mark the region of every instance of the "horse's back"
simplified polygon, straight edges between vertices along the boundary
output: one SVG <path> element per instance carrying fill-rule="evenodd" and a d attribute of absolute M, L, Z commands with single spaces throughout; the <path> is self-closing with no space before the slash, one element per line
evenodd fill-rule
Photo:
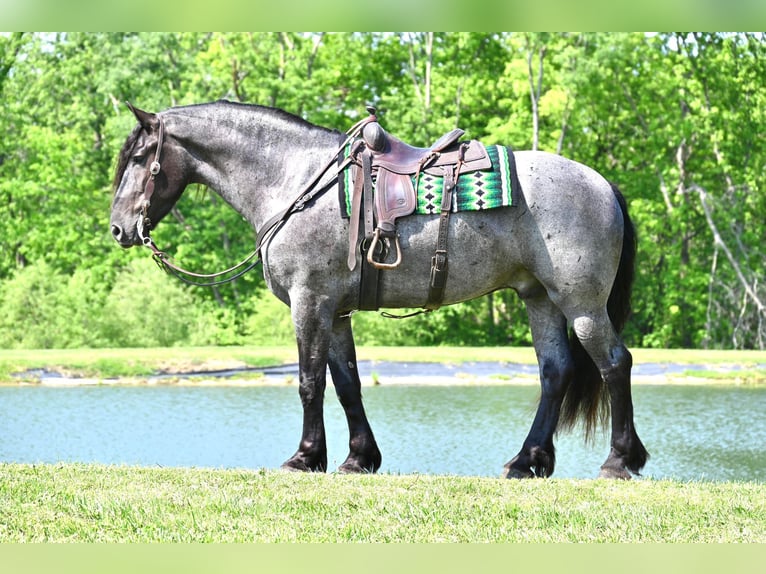
<path fill-rule="evenodd" d="M 546 213 L 565 214 L 560 219 L 567 220 L 576 215 L 581 219 L 585 217 L 593 218 L 588 224 L 611 225 L 615 223 L 622 226 L 622 217 L 610 184 L 600 173 L 585 165 L 559 155 L 538 151 L 521 151 L 515 153 L 517 171 L 521 185 L 523 200 L 530 209 L 543 208 Z M 548 223 L 555 223 L 557 218 L 549 216 Z"/>

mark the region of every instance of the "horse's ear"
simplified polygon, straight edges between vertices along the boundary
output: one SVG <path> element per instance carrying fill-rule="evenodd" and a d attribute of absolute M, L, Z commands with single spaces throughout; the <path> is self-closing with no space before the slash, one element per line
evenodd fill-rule
<path fill-rule="evenodd" d="M 130 102 L 126 102 L 126 104 L 144 129 L 149 132 L 153 130 L 158 124 L 158 120 L 156 114 L 146 112 L 135 107 Z"/>

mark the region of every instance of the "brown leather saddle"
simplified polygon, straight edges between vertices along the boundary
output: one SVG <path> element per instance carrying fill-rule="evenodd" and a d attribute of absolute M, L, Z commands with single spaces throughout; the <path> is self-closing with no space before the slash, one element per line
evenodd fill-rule
<path fill-rule="evenodd" d="M 365 125 L 352 155 L 356 171 L 351 201 L 348 266 L 352 270 L 356 267 L 357 251 L 361 250 L 363 257 L 362 278 L 373 276 L 377 279 L 377 270 L 393 270 L 402 262 L 402 253 L 396 230 L 396 219 L 413 213 L 417 206 L 417 189 L 420 176 L 424 173 L 444 178 L 440 223 L 435 255 L 432 259 L 431 282 L 426 308 L 438 308 L 443 298 L 447 269 L 447 232 L 449 217 L 452 208 L 453 192 L 460 174 L 493 167 L 483 145 L 476 140 L 460 141 L 465 130 L 454 129 L 440 138 L 430 147 L 422 148 L 409 145 L 386 132 L 375 119 Z M 393 262 L 387 260 L 391 242 L 395 245 L 396 254 Z M 372 301 L 361 308 L 376 308 L 376 301 Z M 364 233 L 361 243 L 359 237 L 362 221 L 364 226 Z M 374 119 L 375 108 L 367 108 Z"/>

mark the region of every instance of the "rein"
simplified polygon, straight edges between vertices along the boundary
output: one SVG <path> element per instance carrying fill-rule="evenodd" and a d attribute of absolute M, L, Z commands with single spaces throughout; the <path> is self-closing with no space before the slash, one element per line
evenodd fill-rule
<path fill-rule="evenodd" d="M 150 235 L 151 221 L 147 214 L 154 191 L 156 177 L 161 171 L 161 154 L 164 137 L 164 120 L 158 114 L 159 128 L 158 141 L 154 159 L 150 166 L 144 189 L 144 198 L 137 224 L 137 230 L 143 245 L 152 250 L 152 257 L 159 267 L 185 283 L 201 287 L 212 287 L 232 282 L 245 274 L 262 262 L 261 250 L 268 239 L 272 237 L 294 212 L 301 211 L 309 201 L 326 190 L 330 184 L 315 189 L 323 177 L 337 161 L 346 146 L 359 135 L 364 126 L 378 119 L 372 112 L 369 116 L 359 121 L 346 132 L 347 137 L 330 159 L 285 209 L 270 218 L 263 226 L 257 238 L 255 249 L 240 262 L 225 270 L 211 274 L 191 272 L 172 262 L 167 253 L 158 248 Z M 335 176 L 348 166 L 353 159 L 349 156 L 336 169 Z"/>

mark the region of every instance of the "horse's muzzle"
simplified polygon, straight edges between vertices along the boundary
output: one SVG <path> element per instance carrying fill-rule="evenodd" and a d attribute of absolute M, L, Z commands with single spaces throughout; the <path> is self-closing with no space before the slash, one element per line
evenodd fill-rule
<path fill-rule="evenodd" d="M 124 248 L 128 248 L 138 244 L 133 240 L 132 240 L 121 226 L 116 224 L 112 224 L 111 227 L 112 236 L 119 245 Z"/>

